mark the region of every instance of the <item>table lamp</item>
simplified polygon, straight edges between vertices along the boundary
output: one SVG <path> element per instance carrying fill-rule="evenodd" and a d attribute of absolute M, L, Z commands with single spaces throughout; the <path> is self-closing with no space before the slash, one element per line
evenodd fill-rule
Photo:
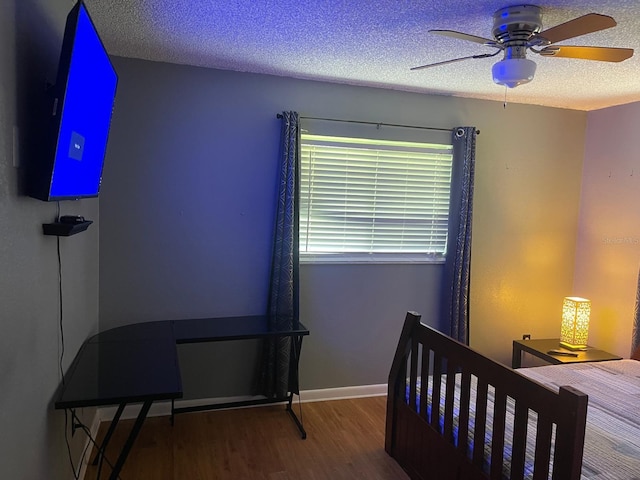
<path fill-rule="evenodd" d="M 560 345 L 571 350 L 586 350 L 587 346 L 589 322 L 590 316 L 591 304 L 590 300 L 578 297 L 564 297 L 563 306 Z"/>

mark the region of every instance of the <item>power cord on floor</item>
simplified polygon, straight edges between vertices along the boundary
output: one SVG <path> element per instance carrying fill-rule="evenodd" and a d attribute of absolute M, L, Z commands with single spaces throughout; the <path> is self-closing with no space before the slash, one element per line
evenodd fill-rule
<path fill-rule="evenodd" d="M 99 446 L 97 442 L 94 438 L 89 428 L 78 419 L 74 412 L 72 412 L 73 417 L 72 420 L 76 428 L 80 428 L 87 436 L 91 444 L 95 447 L 100 459 L 97 473 L 96 480 L 100 480 L 102 464 L 103 460 L 113 471 L 115 468 L 114 464 L 106 457 L 106 453 L 103 448 L 104 447 Z M 122 480 L 119 474 L 118 479 Z M 84 459 L 84 453 L 83 456 Z"/>
<path fill-rule="evenodd" d="M 77 472 L 73 462 L 72 454 L 69 441 L 68 434 L 68 412 L 66 408 L 64 411 L 65 416 L 64 429 L 65 441 L 70 464 L 72 469 L 73 475 L 76 480 L 79 480 L 79 472 Z M 84 452 L 82 458 L 84 460 Z M 80 465 L 83 464 L 81 460 Z M 85 450 L 86 453 L 86 447 Z"/>

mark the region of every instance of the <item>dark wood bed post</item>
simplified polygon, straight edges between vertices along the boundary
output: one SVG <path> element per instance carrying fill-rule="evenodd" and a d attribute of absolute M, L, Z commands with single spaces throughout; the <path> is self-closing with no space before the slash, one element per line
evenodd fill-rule
<path fill-rule="evenodd" d="M 557 431 L 555 459 L 553 471 L 553 479 L 579 480 L 581 477 L 583 452 L 585 435 L 588 395 L 570 386 L 559 387 L 559 394 L 566 411 L 562 413 L 562 423 L 558 422 Z"/>
<path fill-rule="evenodd" d="M 403 375 L 399 374 L 401 368 L 406 370 L 407 358 L 411 348 L 411 340 L 414 331 L 420 323 L 421 315 L 415 312 L 408 311 L 406 315 L 403 327 L 391 367 L 388 379 L 387 409 L 386 422 L 385 449 L 388 454 L 392 456 L 392 446 L 394 436 L 392 430 L 395 424 L 394 417 L 396 411 L 395 406 L 397 388 L 401 388 L 398 385 L 393 383 L 394 379 L 403 379 L 402 388 L 405 388 L 404 381 L 406 374 Z"/>

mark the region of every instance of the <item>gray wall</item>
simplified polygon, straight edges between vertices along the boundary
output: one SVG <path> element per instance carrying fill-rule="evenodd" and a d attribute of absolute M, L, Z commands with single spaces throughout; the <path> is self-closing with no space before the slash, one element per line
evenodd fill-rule
<path fill-rule="evenodd" d="M 100 204 L 100 328 L 104 329 L 134 321 L 228 315 L 257 314 L 265 312 L 276 186 L 279 123 L 275 113 L 292 108 L 303 115 L 450 128 L 461 124 L 479 127 L 476 197 L 476 216 L 472 273 L 480 279 L 472 291 L 472 321 L 477 327 L 478 348 L 499 359 L 509 359 L 511 340 L 527 327 L 536 337 L 556 329 L 556 319 L 548 314 L 571 288 L 586 113 L 513 104 L 504 109 L 501 103 L 369 88 L 115 58 L 121 79 Z M 437 297 L 441 267 L 436 265 L 306 265 L 301 266 L 301 319 L 312 331 L 303 348 L 301 367 L 303 389 L 384 383 L 406 310 L 420 311 L 427 322 L 435 325 L 439 310 Z M 182 347 L 181 360 L 187 397 L 216 392 L 207 382 L 211 365 L 221 365 L 204 352 L 211 347 Z M 515 319 L 512 304 L 494 314 L 499 285 L 517 291 L 533 308 Z M 543 262 L 522 262 L 540 241 Z M 555 252 L 562 260 L 554 264 L 546 263 L 545 247 Z M 240 351 L 230 364 L 241 365 L 242 348 L 233 344 L 225 352 Z M 546 278 L 532 289 L 527 278 Z"/>
<path fill-rule="evenodd" d="M 280 123 L 275 114 L 285 109 L 295 109 L 303 114 L 380 120 L 392 123 L 425 123 L 416 110 L 410 119 L 395 108 L 398 103 L 408 105 L 419 96 L 397 92 L 197 68 L 119 58 L 114 61 L 121 78 L 101 196 L 100 329 L 104 329 L 132 321 L 265 313 L 266 307 L 277 176 L 278 142 Z M 435 322 L 438 314 L 437 290 L 441 271 L 440 265 L 303 265 L 301 269 L 301 319 L 313 332 L 304 345 L 301 365 L 303 389 L 310 389 L 384 383 L 406 309 L 423 312 L 427 321 Z M 242 360 L 247 350 L 237 344 L 180 346 L 185 397 L 241 394 L 243 383 L 222 390 L 207 383 L 227 384 L 239 370 L 251 379 L 251 368 Z M 233 369 L 223 369 L 211 378 L 210 365 L 233 364 Z M 451 117 L 430 120 L 429 125 L 451 126 Z M 448 101 L 443 97 L 433 97 L 434 105 Z M 222 352 L 233 357 L 221 363 Z"/>
<path fill-rule="evenodd" d="M 71 479 L 71 470 L 64 439 L 64 413 L 53 410 L 54 395 L 61 379 L 58 368 L 61 351 L 61 338 L 59 325 L 58 270 L 56 238 L 42 235 L 42 224 L 54 221 L 57 206 L 25 197 L 22 192 L 24 168 L 14 168 L 13 151 L 14 128 L 18 133 L 18 161 L 23 167 L 28 163 L 31 146 L 38 143 L 42 132 L 37 129 L 35 107 L 42 100 L 46 83 L 54 81 L 66 15 L 71 6 L 67 0 L 3 0 L 0 4 L 0 219 L 2 227 L 0 231 L 0 296 L 2 333 L 0 342 L 0 478 L 16 480 Z M 66 370 L 83 340 L 98 328 L 98 201 L 94 199 L 77 202 L 61 202 L 62 214 L 80 214 L 97 221 L 88 231 L 80 235 L 61 239 L 64 315 L 63 319 L 65 346 L 63 366 Z M 70 442 L 76 460 L 84 443 L 83 435 L 76 435 Z M 90 421 L 93 412 L 85 411 L 83 416 Z"/>
<path fill-rule="evenodd" d="M 590 112 L 588 117 L 587 136 L 581 203 L 580 224 L 576 255 L 575 292 L 591 300 L 592 306 L 589 333 L 589 344 L 625 357 L 631 353 L 631 343 L 638 285 L 638 270 L 640 263 L 640 211 L 637 206 L 640 199 L 640 172 L 638 168 L 638 144 L 636 132 L 640 119 L 640 102 Z"/>

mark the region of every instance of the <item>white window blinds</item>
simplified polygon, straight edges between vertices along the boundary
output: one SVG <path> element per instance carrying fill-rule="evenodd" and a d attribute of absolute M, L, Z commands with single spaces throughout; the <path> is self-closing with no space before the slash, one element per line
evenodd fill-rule
<path fill-rule="evenodd" d="M 301 134 L 300 247 L 301 254 L 344 253 L 400 253 L 425 254 L 436 257 L 444 255 L 446 248 L 452 160 L 452 145 Z"/>

